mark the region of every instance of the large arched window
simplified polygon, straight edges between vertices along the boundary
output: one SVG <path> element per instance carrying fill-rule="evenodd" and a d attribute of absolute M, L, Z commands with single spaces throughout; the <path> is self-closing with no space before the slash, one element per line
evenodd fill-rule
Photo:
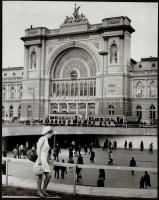
<path fill-rule="evenodd" d="M 31 54 L 31 63 L 30 67 L 31 69 L 35 69 L 36 67 L 36 52 L 34 50 Z"/>
<path fill-rule="evenodd" d="M 16 94 L 15 89 L 13 86 L 10 88 L 10 100 L 16 99 L 15 98 L 15 92 Z"/>
<path fill-rule="evenodd" d="M 5 117 L 5 108 L 6 107 L 2 106 L 2 117 Z"/>
<path fill-rule="evenodd" d="M 142 118 L 142 108 L 139 104 L 136 108 L 136 114 L 141 120 Z"/>
<path fill-rule="evenodd" d="M 33 106 L 29 105 L 27 107 L 27 117 L 30 118 L 32 117 L 32 107 Z"/>
<path fill-rule="evenodd" d="M 19 105 L 18 110 L 18 116 L 20 119 L 21 113 L 21 105 Z"/>
<path fill-rule="evenodd" d="M 117 63 L 117 44 L 116 46 L 115 42 L 111 45 L 110 50 L 110 63 Z"/>
<path fill-rule="evenodd" d="M 9 116 L 10 118 L 13 117 L 13 107 L 14 106 L 10 105 L 9 110 Z"/>
<path fill-rule="evenodd" d="M 156 109 L 154 105 L 151 105 L 150 108 L 150 119 L 152 120 L 156 119 Z"/>
<path fill-rule="evenodd" d="M 2 89 L 2 99 L 6 99 L 6 88 L 4 86 Z"/>
<path fill-rule="evenodd" d="M 114 106 L 113 105 L 109 105 L 109 115 L 114 115 Z"/>

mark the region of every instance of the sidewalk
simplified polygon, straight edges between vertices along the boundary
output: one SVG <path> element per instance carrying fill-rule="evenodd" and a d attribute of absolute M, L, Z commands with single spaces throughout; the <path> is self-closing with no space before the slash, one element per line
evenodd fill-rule
<path fill-rule="evenodd" d="M 76 194 L 81 195 L 91 196 L 102 197 L 121 197 L 140 198 L 157 198 L 157 190 L 155 189 L 139 189 L 119 188 L 101 188 L 97 187 L 81 186 L 77 185 L 76 188 Z M 33 189 L 37 189 L 36 183 L 34 180 L 17 178 L 18 177 L 9 176 L 8 179 L 8 185 L 11 186 L 17 186 L 22 188 Z M 60 184 L 54 183 L 50 183 L 48 186 L 48 190 L 66 194 L 73 194 L 73 185 Z M 5 185 L 5 175 L 2 175 L 2 184 Z"/>

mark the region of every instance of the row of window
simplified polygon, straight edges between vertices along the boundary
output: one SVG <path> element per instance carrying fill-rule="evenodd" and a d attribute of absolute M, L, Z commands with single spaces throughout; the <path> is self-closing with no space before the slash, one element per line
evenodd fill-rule
<path fill-rule="evenodd" d="M 4 77 L 7 77 L 8 74 L 6 73 L 4 73 Z M 15 72 L 13 72 L 12 75 L 15 76 L 17 75 Z M 20 74 L 23 75 L 23 72 Z M 9 76 L 10 78 L 10 73 Z M 19 73 L 18 75 L 19 76 Z"/>
<path fill-rule="evenodd" d="M 7 98 L 7 91 L 5 87 L 2 88 L 2 99 L 4 100 L 8 98 L 8 99 L 12 100 L 17 99 L 21 99 L 22 97 L 22 86 L 19 87 L 17 92 L 16 89 L 14 86 L 12 86 L 9 91 L 9 92 L 8 96 L 9 95 Z"/>
<path fill-rule="evenodd" d="M 151 105 L 149 109 L 149 117 L 152 121 L 152 119 L 156 119 L 156 109 L 154 105 Z M 142 111 L 143 113 L 142 108 L 139 104 L 136 108 L 136 114 L 141 120 L 142 118 Z"/>
<path fill-rule="evenodd" d="M 96 82 L 94 81 L 82 82 L 73 81 L 75 82 L 64 82 L 58 83 L 60 82 L 55 82 L 52 84 L 51 95 L 52 96 L 96 96 Z"/>

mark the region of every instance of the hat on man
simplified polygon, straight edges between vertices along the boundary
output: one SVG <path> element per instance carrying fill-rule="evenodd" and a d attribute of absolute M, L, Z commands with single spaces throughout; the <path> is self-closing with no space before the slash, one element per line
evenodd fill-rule
<path fill-rule="evenodd" d="M 50 126 L 43 126 L 42 135 L 48 134 L 47 133 L 51 130 L 52 130 Z"/>

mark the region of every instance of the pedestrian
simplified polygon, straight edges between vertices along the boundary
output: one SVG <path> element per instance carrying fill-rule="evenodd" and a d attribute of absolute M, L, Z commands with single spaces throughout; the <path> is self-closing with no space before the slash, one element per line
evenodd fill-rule
<path fill-rule="evenodd" d="M 67 168 L 65 166 L 61 166 L 61 177 L 63 180 L 66 173 L 67 175 Z M 64 163 L 64 159 L 62 159 L 62 163 Z"/>
<path fill-rule="evenodd" d="M 133 156 L 132 159 L 130 161 L 130 165 L 128 166 L 133 167 L 137 167 L 136 162 Z M 134 170 L 131 170 L 132 175 L 134 175 Z"/>
<path fill-rule="evenodd" d="M 144 179 L 146 190 L 148 186 L 150 189 L 151 185 L 150 180 L 150 176 L 146 170 L 145 172 Z"/>
<path fill-rule="evenodd" d="M 144 145 L 143 141 L 141 141 L 140 146 L 140 150 L 143 151 L 144 147 Z"/>
<path fill-rule="evenodd" d="M 152 155 L 153 151 L 153 143 L 150 143 L 148 153 L 151 153 Z"/>
<path fill-rule="evenodd" d="M 91 163 L 94 163 L 95 153 L 92 149 L 90 159 Z"/>
<path fill-rule="evenodd" d="M 125 140 L 124 147 L 126 151 L 127 148 L 127 140 Z"/>
<path fill-rule="evenodd" d="M 57 152 L 56 147 L 54 147 L 53 152 L 54 160 L 58 159 L 57 158 Z"/>
<path fill-rule="evenodd" d="M 55 173 L 54 176 L 55 178 L 59 179 L 59 172 L 61 167 L 57 165 L 55 165 L 54 168 Z M 59 162 L 58 158 L 56 162 Z"/>
<path fill-rule="evenodd" d="M 105 179 L 105 170 L 103 169 L 99 169 L 99 175 L 102 179 L 103 178 L 104 181 Z"/>
<path fill-rule="evenodd" d="M 77 179 L 78 183 L 80 181 L 78 180 L 82 178 L 82 177 L 81 173 L 82 169 L 78 167 L 76 169 Z M 83 162 L 83 158 L 80 153 L 77 160 L 77 164 L 84 164 Z"/>
<path fill-rule="evenodd" d="M 6 161 L 2 161 L 2 168 L 1 166 L 2 174 L 5 175 L 6 175 Z"/>
<path fill-rule="evenodd" d="M 17 152 L 18 158 L 20 158 L 19 149 L 19 144 L 16 145 L 17 150 L 18 154 Z"/>
<path fill-rule="evenodd" d="M 40 197 L 47 197 L 51 196 L 46 192 L 46 189 L 48 185 L 52 175 L 51 174 L 49 165 L 48 160 L 48 152 L 50 148 L 48 141 L 53 135 L 54 132 L 53 131 L 50 126 L 44 126 L 42 132 L 42 134 L 43 136 L 39 138 L 37 145 L 37 153 L 38 157 L 35 163 L 34 168 L 37 169 L 41 167 L 41 173 L 37 173 L 36 175 L 38 176 L 37 180 L 37 184 L 38 188 L 37 195 Z M 41 189 L 42 182 L 43 180 L 43 176 L 45 175 L 44 183 L 43 185 L 43 189 Z"/>
<path fill-rule="evenodd" d="M 86 155 L 88 151 L 88 148 L 86 144 L 84 145 L 84 149 L 85 155 Z"/>
<path fill-rule="evenodd" d="M 73 156 L 73 150 L 72 146 L 70 146 L 69 151 L 69 158 L 72 158 Z"/>
<path fill-rule="evenodd" d="M 24 160 L 27 156 L 27 152 L 28 148 L 25 146 L 24 145 L 23 152 L 23 154 Z"/>
<path fill-rule="evenodd" d="M 7 150 L 5 148 L 2 153 L 3 153 L 3 157 L 7 157 Z"/>
<path fill-rule="evenodd" d="M 59 153 L 61 153 L 61 150 L 58 143 L 56 146 L 56 151 L 57 159 L 59 159 Z"/>
<path fill-rule="evenodd" d="M 78 155 L 80 155 L 81 151 L 81 145 L 79 143 L 78 148 Z"/>
<path fill-rule="evenodd" d="M 140 189 L 144 189 L 144 176 L 142 176 L 140 180 Z"/>
<path fill-rule="evenodd" d="M 99 177 L 97 181 L 97 187 L 104 187 L 104 180 L 102 176 L 100 174 Z"/>
<path fill-rule="evenodd" d="M 19 147 L 19 158 L 21 159 L 23 155 L 23 148 L 24 148 L 22 143 Z"/>
<path fill-rule="evenodd" d="M 14 146 L 13 153 L 13 157 L 16 158 L 17 158 L 18 152 L 17 148 L 15 147 Z"/>
<path fill-rule="evenodd" d="M 93 148 L 93 144 L 92 142 L 89 146 L 90 152 L 89 150 L 89 154 L 90 154 Z"/>
<path fill-rule="evenodd" d="M 74 148 L 75 149 L 74 153 L 77 157 L 78 147 L 77 143 L 76 142 Z"/>
<path fill-rule="evenodd" d="M 109 150 L 111 150 L 112 146 L 112 143 L 110 139 L 108 146 L 109 146 Z"/>
<path fill-rule="evenodd" d="M 108 164 L 113 164 L 113 157 L 112 150 L 110 150 L 109 153 L 109 157 Z"/>
<path fill-rule="evenodd" d="M 108 141 L 107 137 L 104 143 L 103 150 L 104 152 L 105 148 L 107 151 L 108 145 Z"/>
<path fill-rule="evenodd" d="M 115 145 L 113 147 L 116 151 L 117 147 L 117 141 L 115 140 L 113 144 Z"/>

